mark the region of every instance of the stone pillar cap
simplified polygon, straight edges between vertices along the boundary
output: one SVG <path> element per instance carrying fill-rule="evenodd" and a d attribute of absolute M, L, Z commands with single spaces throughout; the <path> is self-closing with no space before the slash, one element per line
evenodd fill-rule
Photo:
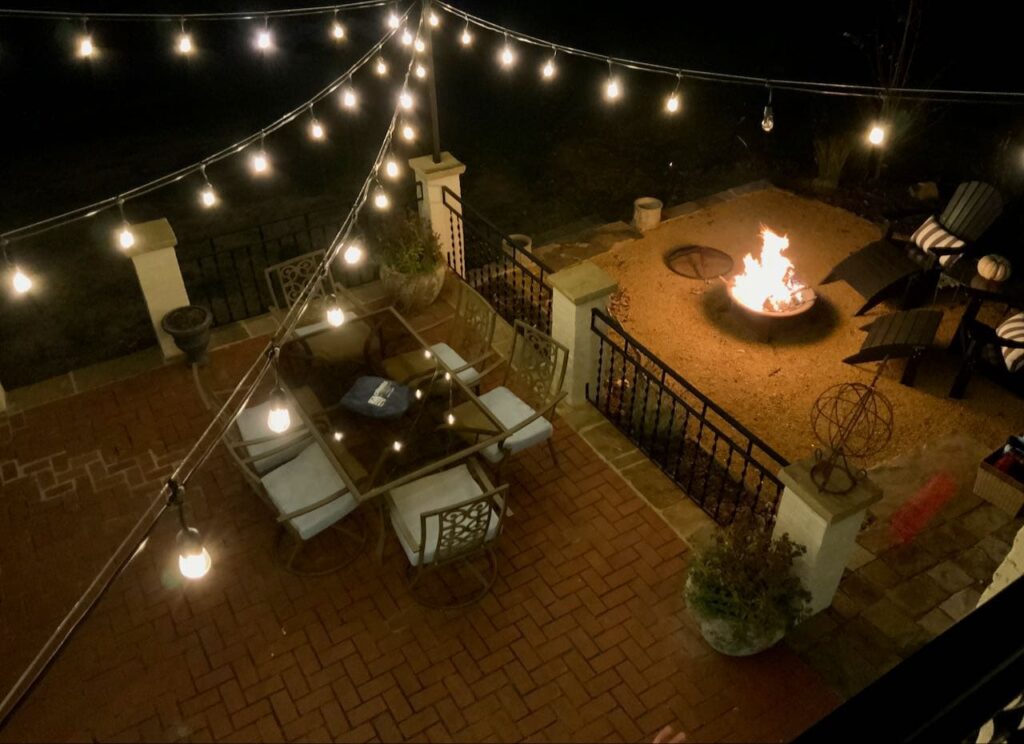
<path fill-rule="evenodd" d="M 818 460 L 813 456 L 790 464 L 779 471 L 779 480 L 799 497 L 828 523 L 837 522 L 867 508 L 882 498 L 882 490 L 867 477 L 858 481 L 850 492 L 843 494 L 833 494 L 820 491 L 812 478 L 811 469 Z"/>
<path fill-rule="evenodd" d="M 441 153 L 441 163 L 435 163 L 431 154 L 409 159 L 409 165 L 414 171 L 428 180 L 435 178 L 445 177 L 453 175 L 460 175 L 465 172 L 466 166 L 455 158 L 450 152 L 445 151 Z"/>
<path fill-rule="evenodd" d="M 177 239 L 169 222 L 165 217 L 160 219 L 139 223 L 131 224 L 130 228 L 135 237 L 135 244 L 125 252 L 129 255 L 137 255 L 165 248 L 177 246 Z"/>
<path fill-rule="evenodd" d="M 618 285 L 616 281 L 592 261 L 586 260 L 567 268 L 549 275 L 547 279 L 549 284 L 577 306 L 601 296 L 614 292 Z"/>

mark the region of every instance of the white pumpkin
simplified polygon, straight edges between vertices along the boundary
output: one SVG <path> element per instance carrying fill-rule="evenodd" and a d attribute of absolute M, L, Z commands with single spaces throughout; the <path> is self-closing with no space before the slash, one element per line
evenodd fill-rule
<path fill-rule="evenodd" d="M 1001 282 L 1009 278 L 1011 271 L 1011 264 L 1005 257 L 995 254 L 990 254 L 979 259 L 977 266 L 977 273 L 989 281 Z"/>

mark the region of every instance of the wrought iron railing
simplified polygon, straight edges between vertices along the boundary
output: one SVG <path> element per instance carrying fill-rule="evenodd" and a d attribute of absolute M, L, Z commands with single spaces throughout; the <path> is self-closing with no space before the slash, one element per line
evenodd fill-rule
<path fill-rule="evenodd" d="M 463 246 L 463 250 L 449 253 L 450 268 L 487 299 L 501 316 L 511 323 L 520 319 L 545 332 L 551 332 L 552 289 L 544 282 L 551 269 L 528 250 L 516 243 L 467 204 L 449 188 L 443 187 L 442 202 L 448 211 L 450 236 L 453 247 Z"/>
<path fill-rule="evenodd" d="M 210 309 L 215 326 L 249 318 L 266 312 L 273 303 L 265 277 L 266 267 L 302 254 L 325 248 L 335 236 L 341 224 L 343 212 L 331 210 L 298 215 L 248 229 L 220 235 L 201 241 L 181 244 L 175 249 L 190 302 Z M 369 261 L 357 267 L 331 266 L 338 282 L 349 287 L 362 285 L 377 279 L 378 267 Z"/>
<path fill-rule="evenodd" d="M 795 740 L 796 744 L 881 741 L 911 744 L 986 742 L 996 743 L 1024 742 L 1024 636 L 1020 629 L 1020 618 L 1024 616 L 1024 578 L 1019 578 L 811 727 Z"/>
<path fill-rule="evenodd" d="M 775 475 L 787 462 L 784 458 L 635 339 L 612 317 L 596 309 L 592 312 L 591 327 L 599 340 L 596 379 L 587 383 L 587 398 L 605 417 L 621 431 L 697 504 L 720 524 L 729 524 L 741 509 L 749 508 L 772 520 L 783 486 Z"/>

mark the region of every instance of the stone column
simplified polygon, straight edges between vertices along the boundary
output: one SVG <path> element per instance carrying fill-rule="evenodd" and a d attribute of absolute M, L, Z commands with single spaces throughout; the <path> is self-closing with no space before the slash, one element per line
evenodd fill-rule
<path fill-rule="evenodd" d="M 588 260 L 547 276 L 548 282 L 553 290 L 552 317 L 552 336 L 569 349 L 568 366 L 566 380 L 567 400 L 570 405 L 579 405 L 586 401 L 586 386 L 588 382 L 595 383 L 598 343 L 598 339 L 591 329 L 591 312 L 595 307 L 607 312 L 609 299 L 618 287 L 617 282 L 595 264 Z"/>
<path fill-rule="evenodd" d="M 784 467 L 778 474 L 785 487 L 777 511 L 773 537 L 787 532 L 793 541 L 806 547 L 807 553 L 795 561 L 794 569 L 812 596 L 809 608 L 813 615 L 830 605 L 839 585 L 841 577 L 853 551 L 856 539 L 864 520 L 866 509 L 881 498 L 882 491 L 868 479 L 860 480 L 850 493 L 839 495 L 820 492 L 811 477 L 811 469 L 817 460 L 812 457 Z"/>
<path fill-rule="evenodd" d="M 162 330 L 160 323 L 164 315 L 172 309 L 190 304 L 175 253 L 176 237 L 168 221 L 162 218 L 157 220 L 132 225 L 131 229 L 135 236 L 135 244 L 129 251 L 147 306 L 156 335 L 165 359 L 183 356 L 177 348 L 171 336 Z"/>
<path fill-rule="evenodd" d="M 438 234 L 441 246 L 446 262 L 460 273 L 464 273 L 464 241 L 461 220 L 457 224 L 453 223 L 451 211 L 444 201 L 443 187 L 447 187 L 457 196 L 461 197 L 460 175 L 465 172 L 466 166 L 453 157 L 450 152 L 444 151 L 440 163 L 434 163 L 431 155 L 409 159 L 409 165 L 413 169 L 418 190 L 422 191 L 422 198 L 419 204 L 419 213 L 422 218 L 428 221 L 434 232 Z M 461 206 L 459 202 L 449 197 L 447 202 L 457 213 L 461 215 Z"/>

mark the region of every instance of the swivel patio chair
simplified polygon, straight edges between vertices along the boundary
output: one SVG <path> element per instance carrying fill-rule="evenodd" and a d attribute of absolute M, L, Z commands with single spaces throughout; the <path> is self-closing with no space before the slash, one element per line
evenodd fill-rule
<path fill-rule="evenodd" d="M 979 371 L 1018 395 L 1024 396 L 1024 312 L 1019 312 L 1004 320 L 996 329 L 977 320 L 966 321 L 960 328 L 960 345 L 963 351 L 963 360 L 949 392 L 949 396 L 956 399 L 963 398 L 973 373 Z"/>
<path fill-rule="evenodd" d="M 465 282 L 458 281 L 455 308 L 453 313 L 427 326 L 416 329 L 421 333 L 446 325 L 446 340 L 430 346 L 430 358 L 420 350 L 413 350 L 384 359 L 383 368 L 390 379 L 409 384 L 432 375 L 437 367 L 433 357 L 439 359 L 470 387 L 476 386 L 485 375 L 498 365 L 494 364 L 485 368 L 484 364 L 497 357 L 492 345 L 495 331 L 497 314 L 488 302 Z"/>
<path fill-rule="evenodd" d="M 930 299 L 934 294 L 942 268 L 970 248 L 1002 213 L 1003 201 L 998 191 L 988 184 L 973 181 L 960 184 L 944 210 L 938 217 L 930 216 L 914 233 L 909 242 L 893 239 L 889 228 L 883 239 L 871 243 L 852 254 L 836 265 L 821 284 L 825 284 L 842 279 L 867 300 L 855 314 L 862 315 L 883 300 L 902 292 L 902 306 L 906 308 Z"/>
<path fill-rule="evenodd" d="M 552 438 L 553 426 L 550 420 L 557 405 L 567 394 L 563 391 L 568 359 L 568 349 L 546 334 L 518 319 L 514 327 L 513 343 L 502 385 L 479 395 L 478 400 L 507 428 L 521 426 L 504 440 L 489 445 L 481 450 L 481 455 L 496 467 L 499 480 L 503 465 L 508 457 L 527 448 L 547 442 L 553 464 L 557 467 L 558 461 Z M 478 420 L 480 414 L 470 401 L 457 407 L 454 412 L 456 423 L 451 429 L 475 440 L 491 431 Z"/>
<path fill-rule="evenodd" d="M 497 575 L 497 560 L 494 547 L 501 532 L 507 510 L 507 485 L 494 487 L 477 461 L 471 458 L 468 463 L 426 476 L 392 489 L 387 496 L 387 504 L 395 533 L 409 562 L 407 577 L 408 587 L 417 601 L 429 607 L 442 608 L 464 607 L 480 600 L 492 587 Z M 468 593 L 452 586 L 458 580 L 468 574 L 479 586 Z M 434 584 L 444 589 L 445 599 L 439 601 L 429 594 L 428 578 L 432 574 L 437 580 Z M 482 571 L 477 564 L 481 557 L 487 562 Z"/>

